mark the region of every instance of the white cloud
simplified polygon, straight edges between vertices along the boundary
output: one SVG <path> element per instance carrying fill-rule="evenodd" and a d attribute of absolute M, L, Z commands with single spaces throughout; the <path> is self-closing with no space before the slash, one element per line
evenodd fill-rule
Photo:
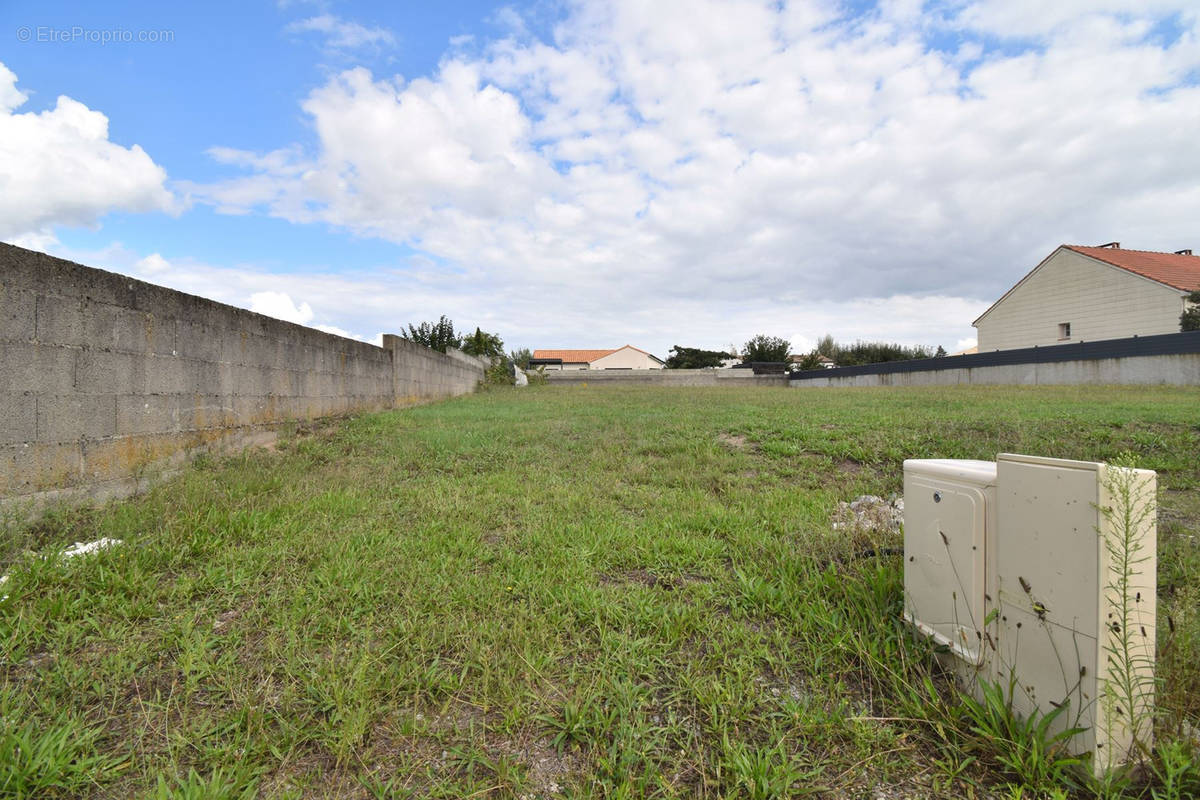
<path fill-rule="evenodd" d="M 968 338 L 959 339 L 955 344 L 953 348 L 950 352 L 953 354 L 956 353 L 960 353 L 968 349 L 977 347 L 977 337 L 966 337 Z"/>
<path fill-rule="evenodd" d="M 766 331 L 934 344 L 967 338 L 971 319 L 1060 242 L 1120 241 L 1149 249 L 1186 246 L 1200 209 L 1200 153 L 1192 139 L 1200 128 L 1199 47 L 1195 15 L 1176 5 L 1179 34 L 1168 43 L 1151 33 L 1170 9 L 1166 5 L 1059 4 L 1036 27 L 1022 26 L 1004 3 L 960 4 L 935 19 L 898 4 L 849 20 L 833 2 L 621 2 L 577 5 L 546 42 L 521 31 L 472 55 L 448 56 L 434 76 L 407 81 L 349 69 L 311 92 L 303 104 L 316 136 L 310 147 L 289 146 L 261 156 L 222 149 L 213 156 L 247 169 L 244 177 L 192 189 L 196 197 L 232 213 L 266 212 L 299 223 L 321 222 L 406 244 L 442 265 L 429 289 L 440 302 L 417 319 L 432 318 L 451 306 L 476 312 L 504 302 L 536 344 L 603 344 L 637 341 L 719 346 Z M 1011 36 L 1038 36 L 1032 49 L 996 49 L 989 42 Z M 933 41 L 958 43 L 945 53 Z"/>
<path fill-rule="evenodd" d="M 108 118 L 65 95 L 58 97 L 55 107 L 40 113 L 15 113 L 28 97 L 16 88 L 16 75 L 0 63 L 0 240 L 44 246 L 54 243 L 53 228 L 57 225 L 93 226 L 110 210 L 175 212 L 177 201 L 165 187 L 166 173 L 137 145 L 125 148 L 108 139 Z"/>
<path fill-rule="evenodd" d="M 170 269 L 170 263 L 158 253 L 153 253 L 135 262 L 134 268 L 137 274 L 150 276 L 162 273 Z"/>
<path fill-rule="evenodd" d="M 364 47 L 376 47 L 395 44 L 395 37 L 389 30 L 377 27 L 367 27 L 358 23 L 341 19 L 329 13 L 324 13 L 319 15 L 295 21 L 287 25 L 285 30 L 290 33 L 316 33 L 324 35 L 324 46 L 337 50 L 352 50 Z"/>
<path fill-rule="evenodd" d="M 251 294 L 249 310 L 285 321 L 303 325 L 307 325 L 314 317 L 313 309 L 307 302 L 303 302 L 298 306 L 294 304 L 290 296 L 286 293 L 271 291 L 262 291 Z"/>

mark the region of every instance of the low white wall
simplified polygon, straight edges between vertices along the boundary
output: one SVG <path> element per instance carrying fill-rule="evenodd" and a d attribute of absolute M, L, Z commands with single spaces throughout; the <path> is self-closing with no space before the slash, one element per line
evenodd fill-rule
<path fill-rule="evenodd" d="M 789 385 L 795 388 L 955 385 L 961 384 L 980 385 L 1164 384 L 1173 385 L 1200 385 L 1200 353 L 1081 360 L 877 374 L 838 377 L 832 376 L 790 380 Z"/>

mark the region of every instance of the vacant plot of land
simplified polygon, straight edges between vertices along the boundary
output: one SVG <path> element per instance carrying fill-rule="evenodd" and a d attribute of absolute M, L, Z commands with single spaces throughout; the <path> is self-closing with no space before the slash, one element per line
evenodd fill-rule
<path fill-rule="evenodd" d="M 947 697 L 928 651 L 901 626 L 902 568 L 893 555 L 854 556 L 900 544 L 893 532 L 831 530 L 837 501 L 899 492 L 904 457 L 992 458 L 1002 450 L 1106 461 L 1127 450 L 1160 474 L 1160 653 L 1164 739 L 1177 739 L 1180 720 L 1200 721 L 1200 392 L 1188 389 L 1071 387 L 873 390 L 679 389 L 571 386 L 487 393 L 420 408 L 361 417 L 323 431 L 293 433 L 274 449 L 205 463 L 145 496 L 98 510 L 59 513 L 31 528 L 9 526 L 0 566 L 12 574 L 0 619 L 0 797 L 572 797 L 1007 796 L 1003 784 L 1016 781 L 1046 795 L 1069 776 L 1051 756 L 1021 755 Z M 122 539 L 124 545 L 68 562 L 33 556 L 99 537 Z"/>

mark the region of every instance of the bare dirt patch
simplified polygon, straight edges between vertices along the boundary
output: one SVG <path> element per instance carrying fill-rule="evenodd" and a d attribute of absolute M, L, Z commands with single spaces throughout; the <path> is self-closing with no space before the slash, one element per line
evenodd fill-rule
<path fill-rule="evenodd" d="M 853 475 L 857 475 L 863 471 L 863 465 L 857 460 L 850 458 L 844 458 L 835 463 L 835 465 L 840 472 Z"/>
<path fill-rule="evenodd" d="M 722 432 L 717 437 L 718 441 L 724 445 L 734 449 L 746 449 L 749 445 L 747 438 L 741 435 Z"/>
<path fill-rule="evenodd" d="M 711 579 L 703 575 L 692 573 L 676 575 L 660 575 L 643 568 L 638 568 L 614 575 L 602 573 L 599 578 L 601 584 L 610 586 L 634 584 L 639 584 L 647 587 L 673 591 L 690 584 L 711 582 Z"/>

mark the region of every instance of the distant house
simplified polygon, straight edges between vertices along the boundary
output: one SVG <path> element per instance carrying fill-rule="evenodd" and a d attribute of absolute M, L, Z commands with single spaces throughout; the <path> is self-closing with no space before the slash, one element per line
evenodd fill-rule
<path fill-rule="evenodd" d="M 1200 258 L 1187 249 L 1169 253 L 1123 249 L 1115 242 L 1096 247 L 1067 245 L 1060 246 L 972 323 L 978 330 L 978 352 L 1062 344 L 1177 332 L 1187 293 L 1200 289 Z"/>
<path fill-rule="evenodd" d="M 543 349 L 535 350 L 530 361 L 531 369 L 541 367 L 548 371 L 559 370 L 611 370 L 662 369 L 665 365 L 664 361 L 643 350 L 629 345 L 614 349 L 578 350 Z"/>

